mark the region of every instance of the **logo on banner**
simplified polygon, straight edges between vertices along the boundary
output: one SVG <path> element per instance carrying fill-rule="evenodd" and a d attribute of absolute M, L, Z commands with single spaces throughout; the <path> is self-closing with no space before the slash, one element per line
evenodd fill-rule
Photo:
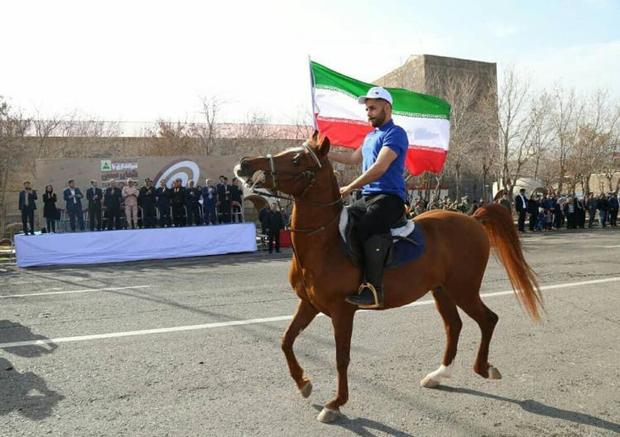
<path fill-rule="evenodd" d="M 159 186 L 160 182 L 164 181 L 167 187 L 172 188 L 172 182 L 177 179 L 180 179 L 185 187 L 189 180 L 193 180 L 197 185 L 200 179 L 200 168 L 196 162 L 188 160 L 181 160 L 171 164 L 167 167 L 161 170 L 159 174 L 155 178 L 155 186 Z"/>
<path fill-rule="evenodd" d="M 102 172 L 112 171 L 112 164 L 111 160 L 101 160 L 101 166 L 100 168 Z"/>

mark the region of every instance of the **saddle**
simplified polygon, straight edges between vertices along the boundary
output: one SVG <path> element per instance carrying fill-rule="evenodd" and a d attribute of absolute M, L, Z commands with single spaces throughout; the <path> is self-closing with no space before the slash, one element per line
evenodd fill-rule
<path fill-rule="evenodd" d="M 420 225 L 403 214 L 402 218 L 391 228 L 392 245 L 388 251 L 388 255 L 385 264 L 385 268 L 394 268 L 416 259 L 424 253 L 425 247 L 425 237 Z M 363 249 L 355 233 L 355 227 L 356 223 L 359 219 L 355 213 L 354 215 L 348 207 L 342 209 L 339 224 L 339 230 L 345 251 L 352 261 L 355 266 L 363 268 Z"/>

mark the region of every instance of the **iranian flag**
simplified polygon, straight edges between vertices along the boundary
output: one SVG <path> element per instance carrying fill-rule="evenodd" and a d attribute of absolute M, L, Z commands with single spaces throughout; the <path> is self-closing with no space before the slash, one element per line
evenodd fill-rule
<path fill-rule="evenodd" d="M 405 165 L 412 175 L 418 175 L 426 171 L 439 173 L 443 167 L 448 151 L 450 124 L 450 105 L 445 101 L 436 97 L 417 93 L 399 88 L 387 88 L 393 99 L 393 121 L 407 132 L 409 147 Z M 314 111 L 317 126 L 321 134 L 328 137 L 332 144 L 349 148 L 357 148 L 361 146 L 367 133 L 373 129 L 367 119 L 364 105 L 358 103 L 357 98 L 366 94 L 373 85 L 346 76 L 315 62 L 310 62 Z"/>

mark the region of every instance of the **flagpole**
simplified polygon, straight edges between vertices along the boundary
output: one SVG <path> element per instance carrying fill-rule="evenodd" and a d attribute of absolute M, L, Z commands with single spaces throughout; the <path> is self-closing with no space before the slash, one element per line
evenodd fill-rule
<path fill-rule="evenodd" d="M 314 79 L 312 71 L 311 60 L 311 58 L 309 54 L 308 56 L 308 62 L 310 78 L 310 82 L 311 102 L 312 106 L 311 111 L 312 116 L 313 126 L 315 130 L 318 130 L 316 117 L 315 116 L 315 104 L 314 83 Z"/>

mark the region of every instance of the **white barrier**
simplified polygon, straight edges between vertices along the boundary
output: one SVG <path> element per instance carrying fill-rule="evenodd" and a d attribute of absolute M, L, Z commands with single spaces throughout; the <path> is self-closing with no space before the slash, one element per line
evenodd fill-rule
<path fill-rule="evenodd" d="M 93 264 L 115 262 L 188 257 L 257 251 L 255 223 L 234 224 L 175 228 L 129 230 L 72 233 L 52 234 L 44 234 L 32 236 L 18 235 L 15 238 L 17 265 L 23 267 L 54 265 Z"/>

